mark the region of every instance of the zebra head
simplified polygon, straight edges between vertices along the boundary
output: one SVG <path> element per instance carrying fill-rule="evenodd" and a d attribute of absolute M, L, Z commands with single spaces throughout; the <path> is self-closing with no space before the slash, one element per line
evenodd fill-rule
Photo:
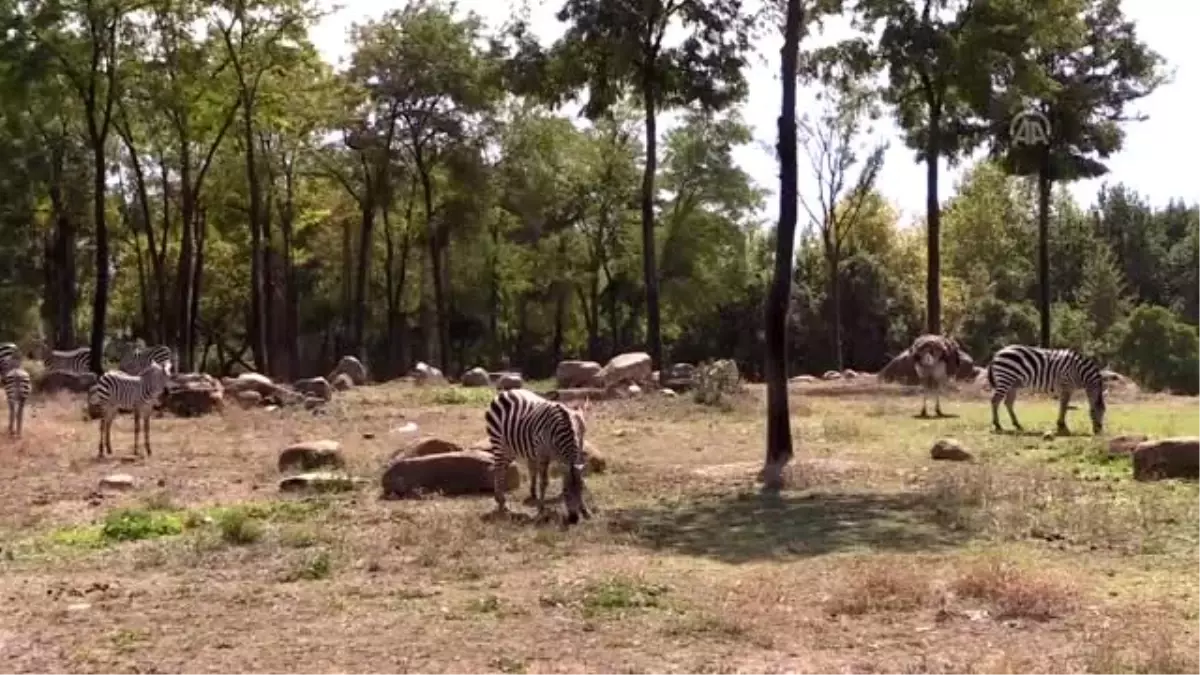
<path fill-rule="evenodd" d="M 1089 411 L 1092 423 L 1094 436 L 1103 433 L 1104 419 L 1106 411 L 1105 393 L 1103 383 L 1095 388 L 1095 393 L 1090 395 L 1090 402 Z"/>
<path fill-rule="evenodd" d="M 572 427 L 574 448 L 566 468 L 563 493 L 567 512 L 566 525 L 578 524 L 580 517 L 591 518 L 583 499 L 584 486 L 583 477 L 586 466 L 586 447 L 585 442 L 586 426 L 582 410 L 586 408 L 563 405 L 561 407 Z"/>

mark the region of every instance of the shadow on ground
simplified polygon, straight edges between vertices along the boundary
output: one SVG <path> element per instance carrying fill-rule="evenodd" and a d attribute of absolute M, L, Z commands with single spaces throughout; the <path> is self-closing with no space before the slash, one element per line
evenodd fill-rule
<path fill-rule="evenodd" d="M 865 550 L 901 552 L 927 552 L 962 544 L 966 537 L 937 523 L 932 509 L 917 495 L 865 493 L 801 493 L 770 497 L 751 492 L 727 496 L 716 496 L 610 511 L 606 514 L 610 529 L 633 536 L 635 542 L 656 550 L 706 557 L 732 563 L 781 558 L 813 556 L 842 551 Z"/>

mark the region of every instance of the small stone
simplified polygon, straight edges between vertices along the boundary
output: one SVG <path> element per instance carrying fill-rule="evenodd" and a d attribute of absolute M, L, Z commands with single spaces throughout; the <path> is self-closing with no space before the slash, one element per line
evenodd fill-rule
<path fill-rule="evenodd" d="M 321 492 L 336 492 L 353 490 L 358 486 L 367 482 L 366 479 L 353 477 L 343 473 L 331 472 L 311 472 L 294 475 L 281 479 L 278 484 L 280 492 L 292 492 L 306 490 Z"/>
<path fill-rule="evenodd" d="M 957 440 L 953 439 L 939 439 L 931 449 L 931 458 L 935 460 L 958 461 L 973 461 L 973 456 L 965 450 Z"/>
<path fill-rule="evenodd" d="M 128 490 L 133 488 L 135 484 L 135 478 L 128 474 L 111 474 L 101 479 L 99 485 L 100 489 L 121 490 Z"/>

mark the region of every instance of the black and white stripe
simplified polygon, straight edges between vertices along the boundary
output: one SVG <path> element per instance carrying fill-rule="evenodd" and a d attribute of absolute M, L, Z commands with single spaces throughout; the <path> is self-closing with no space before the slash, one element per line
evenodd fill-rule
<path fill-rule="evenodd" d="M 146 455 L 151 455 L 149 428 L 152 407 L 167 386 L 168 373 L 159 364 L 152 364 L 138 375 L 131 375 L 115 370 L 104 372 L 89 392 L 89 402 L 102 408 L 101 433 L 98 449 L 98 455 L 112 454 L 111 439 L 111 425 L 120 409 L 132 409 L 135 421 L 134 456 L 139 455 L 138 436 L 144 419 Z"/>
<path fill-rule="evenodd" d="M 1103 422 L 1106 408 L 1101 367 L 1095 360 L 1068 349 L 1047 349 L 1022 345 L 1011 345 L 1003 348 L 994 355 L 987 369 L 988 384 L 993 388 L 992 405 L 993 424 L 996 431 L 1003 431 L 999 422 L 998 407 L 1001 400 L 1005 402 L 1011 420 L 1016 430 L 1022 430 L 1013 408 L 1018 390 L 1024 387 L 1034 391 L 1058 393 L 1060 405 L 1057 427 L 1058 434 L 1069 434 L 1065 417 L 1073 390 L 1083 388 L 1087 394 L 1094 435 L 1103 432 Z"/>
<path fill-rule="evenodd" d="M 77 374 L 91 372 L 91 351 L 89 347 L 80 347 L 73 350 L 53 350 L 42 360 L 47 372 L 59 371 Z"/>
<path fill-rule="evenodd" d="M 23 426 L 23 416 L 26 403 L 31 394 L 32 385 L 29 373 L 22 368 L 15 366 L 9 357 L 0 358 L 0 365 L 12 365 L 0 371 L 0 385 L 5 393 L 8 409 L 8 432 L 10 436 L 18 437 L 22 434 Z"/>
<path fill-rule="evenodd" d="M 171 349 L 164 345 L 157 345 L 145 347 L 130 344 L 126 349 L 119 362 L 119 370 L 128 374 L 137 374 L 142 372 L 153 363 L 159 364 L 170 375 L 172 371 L 173 357 Z"/>
<path fill-rule="evenodd" d="M 545 496 L 550 461 L 556 460 L 564 465 L 563 494 L 568 513 L 567 525 L 578 523 L 580 516 L 590 519 L 590 513 L 583 501 L 583 475 L 586 459 L 584 447 L 585 425 L 583 415 L 563 404 L 547 400 L 528 390 L 515 389 L 500 392 L 489 405 L 485 417 L 490 450 L 494 460 L 494 493 L 498 512 L 505 512 L 506 473 L 508 465 L 517 458 L 526 459 L 530 471 L 531 499 L 538 507 L 539 517 L 545 513 Z M 540 493 L 537 488 L 540 479 L 542 487 Z"/>
<path fill-rule="evenodd" d="M 0 343 L 0 374 L 12 368 L 20 366 L 21 361 L 21 357 L 17 344 L 10 342 Z"/>

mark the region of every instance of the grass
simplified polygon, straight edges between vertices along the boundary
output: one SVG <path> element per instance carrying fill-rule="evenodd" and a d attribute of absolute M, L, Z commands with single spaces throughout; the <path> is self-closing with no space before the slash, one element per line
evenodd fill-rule
<path fill-rule="evenodd" d="M 1109 458 L 1104 442 L 1087 435 L 1045 440 L 1057 408 L 1049 398 L 1021 397 L 1016 410 L 1030 435 L 991 434 L 987 399 L 966 389 L 942 405 L 957 418 L 914 420 L 920 401 L 909 390 L 857 382 L 793 386 L 792 421 L 797 450 L 784 494 L 764 498 L 753 481 L 762 458 L 762 389 L 757 386 L 717 407 L 697 405 L 687 396 L 593 403 L 588 438 L 608 461 L 609 471 L 587 478 L 594 519 L 569 531 L 519 520 L 490 521 L 491 497 L 380 502 L 375 481 L 388 455 L 413 440 L 405 426 L 467 446 L 483 438 L 482 412 L 491 390 L 387 384 L 340 393 L 331 413 L 229 409 L 222 417 L 154 419 L 154 457 L 133 462 L 94 459 L 96 424 L 80 422 L 77 399 L 36 400 L 22 441 L 0 440 L 1 591 L 11 607 L 0 628 L 44 647 L 3 652 L 12 671 L 203 671 L 640 672 L 1197 672 L 1198 491 L 1195 482 L 1135 483 L 1127 458 Z M 350 473 L 372 481 L 349 491 L 305 497 L 277 491 L 276 453 L 294 441 L 340 440 Z M 1195 398 L 1144 397 L 1110 403 L 1109 434 L 1194 435 L 1200 419 Z M 955 438 L 979 460 L 971 464 L 932 462 L 928 449 L 945 436 Z M 114 471 L 133 475 L 136 487 L 122 494 L 97 491 L 98 480 Z M 132 421 L 123 415 L 114 430 L 117 455 L 128 454 Z M 421 634 L 401 650 L 381 636 Z M 528 476 L 510 506 L 523 513 Z M 1069 420 L 1080 431 L 1087 427 L 1085 407 Z"/>

